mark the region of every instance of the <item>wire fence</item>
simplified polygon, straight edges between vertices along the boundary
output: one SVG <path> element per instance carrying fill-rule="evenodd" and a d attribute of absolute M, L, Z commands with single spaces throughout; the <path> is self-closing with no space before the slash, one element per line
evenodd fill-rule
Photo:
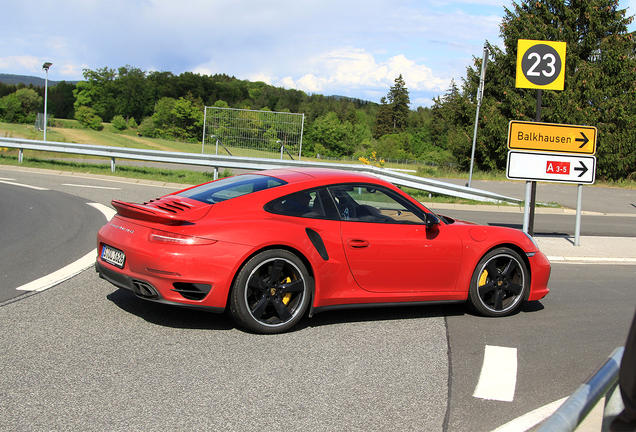
<path fill-rule="evenodd" d="M 202 150 L 202 154 L 228 154 L 234 156 L 243 156 L 247 157 L 300 159 L 302 150 L 302 138 L 304 123 L 304 114 L 211 107 L 206 107 L 205 112 Z"/>

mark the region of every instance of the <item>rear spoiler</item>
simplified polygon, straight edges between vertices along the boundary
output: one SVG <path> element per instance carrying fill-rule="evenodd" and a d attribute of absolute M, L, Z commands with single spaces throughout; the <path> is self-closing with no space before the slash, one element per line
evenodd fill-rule
<path fill-rule="evenodd" d="M 116 210 L 118 214 L 124 217 L 151 222 L 166 224 L 176 224 L 193 221 L 205 216 L 212 206 L 207 205 L 204 207 L 190 209 L 190 206 L 184 206 L 185 210 L 178 211 L 169 211 L 143 204 L 130 203 L 112 199 L 111 203 Z"/>

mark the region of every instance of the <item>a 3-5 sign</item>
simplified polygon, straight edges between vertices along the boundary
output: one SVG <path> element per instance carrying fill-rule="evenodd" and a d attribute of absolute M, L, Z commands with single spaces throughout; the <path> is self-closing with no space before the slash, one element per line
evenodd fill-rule
<path fill-rule="evenodd" d="M 556 42 L 529 40 L 518 40 L 516 83 L 516 88 L 531 88 L 553 90 L 564 90 L 566 42 Z"/>
<path fill-rule="evenodd" d="M 509 150 L 506 176 L 510 179 L 516 180 L 537 181 L 572 183 L 587 184 L 593 184 L 595 180 L 596 160 L 595 156 L 573 155 L 550 153 L 522 152 Z"/>

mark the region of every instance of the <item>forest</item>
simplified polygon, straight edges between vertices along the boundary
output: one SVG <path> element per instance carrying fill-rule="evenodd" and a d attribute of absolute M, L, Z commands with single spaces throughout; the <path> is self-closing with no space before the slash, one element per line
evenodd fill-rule
<path fill-rule="evenodd" d="M 376 157 L 380 159 L 409 159 L 456 166 L 462 171 L 469 168 L 482 59 L 476 56 L 459 83 L 452 81 L 446 93 L 435 99 L 431 107 L 412 108 L 404 78 L 400 74 L 379 103 L 339 96 L 328 96 L 275 87 L 262 82 L 251 82 L 223 74 L 209 76 L 192 73 L 150 72 L 128 65 L 113 69 L 83 70 L 84 80 L 74 85 L 63 81 L 48 89 L 48 111 L 55 119 L 77 119 L 85 128 L 100 129 L 105 121 L 120 129 L 132 128 L 144 136 L 201 143 L 204 106 L 305 113 L 303 155 L 310 157 L 317 153 L 330 157 Z M 506 165 L 508 124 L 512 120 L 533 120 L 536 112 L 536 90 L 515 88 L 517 40 L 523 39 L 567 42 L 564 91 L 543 90 L 542 122 L 594 126 L 598 129 L 597 160 L 597 178 L 609 180 L 632 179 L 636 178 L 636 131 L 632 126 L 636 120 L 636 40 L 627 27 L 632 21 L 616 0 L 522 0 L 505 9 L 500 29 L 503 47 L 486 42 L 490 56 L 486 71 L 484 93 L 479 119 L 474 166 L 483 171 L 503 171 Z M 14 123 L 34 123 L 36 114 L 43 111 L 44 87 L 0 83 L 0 121 Z"/>

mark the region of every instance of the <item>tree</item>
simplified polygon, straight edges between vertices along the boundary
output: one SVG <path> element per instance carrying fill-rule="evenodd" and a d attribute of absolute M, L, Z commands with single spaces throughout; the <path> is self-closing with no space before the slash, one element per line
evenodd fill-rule
<path fill-rule="evenodd" d="M 618 10 L 618 0 L 523 0 L 506 11 L 500 29 L 504 44 L 504 50 L 488 44 L 491 58 L 488 66 L 476 150 L 475 162 L 482 169 L 504 169 L 506 162 L 507 126 L 510 120 L 532 120 L 536 110 L 536 90 L 515 88 L 516 58 L 517 40 L 523 39 L 567 42 L 565 69 L 565 89 L 561 91 L 543 91 L 542 106 L 542 122 L 591 125 L 598 128 L 597 175 L 609 179 L 636 177 L 636 132 L 630 125 L 636 121 L 636 107 L 634 103 L 636 76 L 636 47 L 635 34 L 627 32 L 627 25 L 632 22 L 633 17 L 626 17 L 626 10 Z M 467 102 L 448 110 L 455 112 L 448 124 L 448 134 L 455 133 L 465 134 L 474 120 L 479 73 L 480 59 L 475 59 L 475 67 L 468 68 L 460 99 Z M 454 152 L 463 154 L 463 160 L 467 159 L 467 149 L 455 148 Z M 437 108 L 449 102 L 442 101 Z"/>
<path fill-rule="evenodd" d="M 101 117 L 105 121 L 109 122 L 115 114 L 115 99 L 116 89 L 114 82 L 116 75 L 115 70 L 111 69 L 105 68 L 94 71 L 87 69 L 83 69 L 83 75 L 86 81 L 79 81 L 73 93 L 76 98 L 74 106 L 76 110 L 80 107 L 84 106 L 92 108 L 97 116 Z"/>
<path fill-rule="evenodd" d="M 404 130 L 407 125 L 410 111 L 410 100 L 409 93 L 401 74 L 394 80 L 395 85 L 390 87 L 390 90 L 386 98 L 382 98 L 374 132 L 374 136 L 376 139 L 388 133 L 398 133 Z"/>
<path fill-rule="evenodd" d="M 378 139 L 384 135 L 392 133 L 393 129 L 392 125 L 393 123 L 393 119 L 391 106 L 387 103 L 387 99 L 383 96 L 380 101 L 380 106 L 374 129 L 373 136 L 376 139 Z"/>
<path fill-rule="evenodd" d="M 410 110 L 409 106 L 410 104 L 410 100 L 409 93 L 401 74 L 395 80 L 395 85 L 391 87 L 387 97 L 391 106 L 393 125 L 394 132 L 401 132 L 407 124 Z"/>
<path fill-rule="evenodd" d="M 165 138 L 172 137 L 172 128 L 174 124 L 174 118 L 173 109 L 176 104 L 176 99 L 167 97 L 164 97 L 157 102 L 155 106 L 155 111 L 152 117 L 152 129 L 154 132 L 154 136 Z M 146 136 L 149 131 L 146 131 Z"/>
<path fill-rule="evenodd" d="M 57 85 L 48 88 L 49 93 L 47 102 L 48 106 L 48 112 L 53 116 L 60 119 L 69 119 L 74 117 L 74 105 L 75 99 L 73 95 L 73 90 L 75 90 L 76 86 L 75 84 L 67 83 L 64 81 L 60 81 Z"/>
<path fill-rule="evenodd" d="M 138 68 L 134 68 L 129 65 L 119 68 L 117 77 L 114 81 L 114 89 L 115 95 L 114 108 L 115 112 L 123 117 L 127 120 L 131 117 L 142 118 L 147 104 L 148 88 L 145 76 L 145 72 Z"/>
<path fill-rule="evenodd" d="M 204 116 L 201 108 L 196 106 L 196 102 L 191 99 L 185 99 L 182 97 L 177 100 L 172 110 L 174 118 L 173 137 L 184 141 L 193 142 L 199 141 L 203 131 L 203 126 Z"/>
<path fill-rule="evenodd" d="M 353 154 L 354 149 L 352 140 L 353 126 L 348 122 L 342 123 L 335 112 L 330 112 L 317 119 L 307 131 L 305 142 L 309 148 L 309 152 L 316 147 L 327 156 L 340 156 Z"/>
<path fill-rule="evenodd" d="M 14 93 L 4 96 L 0 101 L 0 116 L 5 122 L 16 123 L 34 123 L 38 110 L 42 103 L 42 98 L 37 94 L 35 90 L 28 88 L 21 88 Z"/>

